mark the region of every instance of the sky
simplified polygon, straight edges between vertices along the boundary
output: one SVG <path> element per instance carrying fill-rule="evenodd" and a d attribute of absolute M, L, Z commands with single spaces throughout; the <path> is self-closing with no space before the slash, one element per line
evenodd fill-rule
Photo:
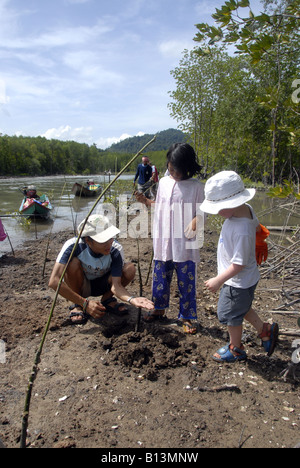
<path fill-rule="evenodd" d="M 197 31 L 195 23 L 206 22 L 213 24 L 211 16 L 217 8 L 223 5 L 225 0 L 0 0 L 0 133 L 10 135 L 41 136 L 63 140 L 72 140 L 96 146 L 103 149 L 127 137 L 156 132 L 177 127 L 177 121 L 171 118 L 168 104 L 171 100 L 169 92 L 175 90 L 175 81 L 169 72 L 178 66 L 184 49 L 192 49 L 197 44 L 192 40 Z M 254 10 L 261 9 L 259 0 L 250 0 Z"/>

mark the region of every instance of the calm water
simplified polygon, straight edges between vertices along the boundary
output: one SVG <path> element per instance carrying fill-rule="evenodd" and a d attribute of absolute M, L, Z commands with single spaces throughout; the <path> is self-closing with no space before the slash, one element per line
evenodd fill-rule
<path fill-rule="evenodd" d="M 3 223 L 9 235 L 13 245 L 16 249 L 22 245 L 23 241 L 31 240 L 35 240 L 36 236 L 41 237 L 47 235 L 51 232 L 56 232 L 66 229 L 73 229 L 74 225 L 78 226 L 80 222 L 84 219 L 94 204 L 95 199 L 79 199 L 72 194 L 72 189 L 74 182 L 85 183 L 89 177 L 104 187 L 109 183 L 108 176 L 75 177 L 71 176 L 66 177 L 60 176 L 55 177 L 35 178 L 22 178 L 0 179 L 0 216 L 9 213 L 14 213 L 18 212 L 23 196 L 19 189 L 32 184 L 36 186 L 39 194 L 46 193 L 50 198 L 54 208 L 51 219 L 47 221 L 41 221 L 33 222 L 29 225 L 23 223 L 16 218 L 2 218 Z M 279 203 L 277 200 L 270 199 L 264 192 L 257 192 L 256 197 L 250 202 L 262 223 L 268 226 L 280 226 L 285 223 L 288 213 L 286 210 L 276 210 L 271 214 L 263 214 Z M 135 178 L 131 175 L 126 175 L 121 177 L 117 183 L 119 192 L 131 190 L 131 186 L 130 182 Z M 0 255 L 10 251 L 10 246 L 8 241 L 0 242 Z M 300 218 L 290 218 L 287 224 L 292 226 L 300 223 Z"/>
<path fill-rule="evenodd" d="M 18 212 L 23 197 L 20 190 L 25 186 L 35 185 L 39 195 L 44 193 L 48 195 L 53 206 L 51 218 L 47 221 L 39 220 L 28 225 L 24 220 L 23 224 L 18 218 L 2 218 L 3 225 L 8 233 L 14 248 L 20 247 L 24 241 L 36 239 L 36 232 L 38 238 L 47 235 L 51 232 L 58 232 L 64 229 L 73 229 L 74 225 L 78 226 L 81 221 L 86 217 L 95 202 L 96 198 L 87 199 L 75 197 L 72 193 L 72 188 L 75 182 L 85 184 L 88 179 L 93 179 L 96 184 L 101 184 L 104 188 L 109 182 L 108 176 L 98 176 L 80 177 L 73 176 L 63 177 L 62 176 L 39 178 L 22 178 L 0 179 L 0 216 Z M 133 176 L 126 175 L 121 177 L 117 183 L 119 188 L 122 184 L 128 188 L 128 181 L 133 181 Z M 0 255 L 11 250 L 8 240 L 0 243 Z M 114 176 L 110 176 L 112 181 Z"/>

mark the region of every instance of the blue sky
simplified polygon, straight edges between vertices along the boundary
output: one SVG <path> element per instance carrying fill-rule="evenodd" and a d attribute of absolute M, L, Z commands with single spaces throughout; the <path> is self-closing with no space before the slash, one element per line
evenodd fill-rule
<path fill-rule="evenodd" d="M 0 0 L 0 133 L 11 135 L 43 136 L 65 140 L 69 139 L 90 144 L 96 143 L 99 148 L 104 148 L 126 137 L 178 127 L 176 121 L 171 120 L 167 106 L 170 101 L 168 92 L 174 90 L 175 84 L 169 72 L 178 65 L 184 49 L 192 49 L 195 45 L 193 38 L 196 32 L 195 24 L 201 22 L 212 22 L 211 14 L 223 4 L 224 0 Z M 252 0 L 251 4 L 256 11 L 260 4 L 259 0 Z"/>

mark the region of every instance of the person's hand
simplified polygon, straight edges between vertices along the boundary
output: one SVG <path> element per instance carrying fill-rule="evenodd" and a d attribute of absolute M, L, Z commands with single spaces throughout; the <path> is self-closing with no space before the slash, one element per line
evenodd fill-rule
<path fill-rule="evenodd" d="M 146 198 L 144 194 L 137 191 L 134 194 L 137 201 L 141 203 L 145 204 L 146 200 Z"/>
<path fill-rule="evenodd" d="M 138 308 L 142 308 L 150 311 L 155 309 L 154 303 L 146 298 L 142 297 L 136 297 L 138 298 L 133 298 L 130 302 L 131 305 L 133 305 Z"/>
<path fill-rule="evenodd" d="M 197 232 L 197 218 L 194 218 L 189 224 L 186 228 L 184 232 L 186 238 L 188 239 L 192 239 L 196 236 Z"/>
<path fill-rule="evenodd" d="M 149 206 L 149 202 L 151 204 L 150 202 L 144 194 L 139 192 L 135 192 L 135 194 L 134 194 L 136 198 L 136 200 L 140 203 L 145 205 L 146 207 Z"/>
<path fill-rule="evenodd" d="M 219 290 L 223 283 L 217 278 L 219 277 L 215 277 L 205 282 L 206 287 L 212 292 L 215 293 Z"/>
<path fill-rule="evenodd" d="M 87 306 L 86 311 L 89 315 L 95 319 L 98 319 L 103 318 L 104 314 L 105 316 L 106 311 L 105 307 L 98 301 L 89 301 L 89 302 Z"/>

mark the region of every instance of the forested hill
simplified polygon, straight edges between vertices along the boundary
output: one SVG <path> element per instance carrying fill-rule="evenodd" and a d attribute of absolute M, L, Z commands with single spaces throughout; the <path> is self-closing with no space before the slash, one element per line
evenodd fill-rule
<path fill-rule="evenodd" d="M 114 144 L 109 148 L 105 151 L 111 152 L 124 153 L 136 153 L 148 143 L 154 136 L 154 134 L 144 134 L 146 135 L 132 137 L 122 141 L 119 143 Z M 151 151 L 164 151 L 169 149 L 172 144 L 176 143 L 180 143 L 186 140 L 186 135 L 179 130 L 173 129 L 167 129 L 169 130 L 162 131 L 156 134 L 157 137 L 155 142 L 151 146 Z"/>

